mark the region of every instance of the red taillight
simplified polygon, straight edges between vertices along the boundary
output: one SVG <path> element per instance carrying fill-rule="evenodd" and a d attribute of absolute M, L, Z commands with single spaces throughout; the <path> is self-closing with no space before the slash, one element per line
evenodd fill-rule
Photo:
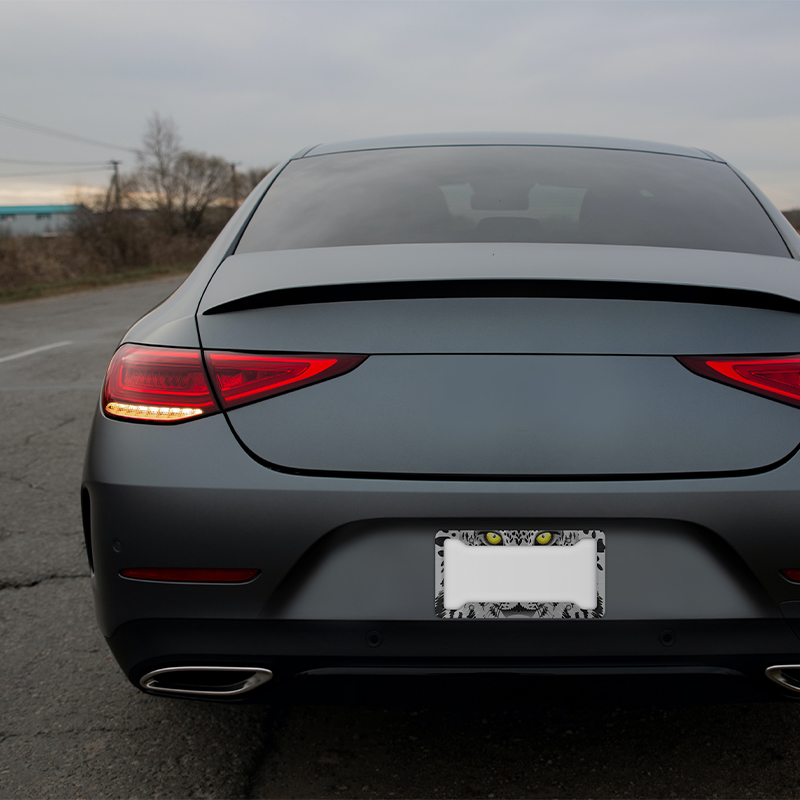
<path fill-rule="evenodd" d="M 800 355 L 776 357 L 736 358 L 682 357 L 678 359 L 682 364 L 695 373 L 732 386 L 796 406 L 800 406 Z"/>
<path fill-rule="evenodd" d="M 103 390 L 103 409 L 111 416 L 135 420 L 167 422 L 175 422 L 214 412 L 219 410 L 210 389 L 199 351 L 141 346 L 128 344 L 120 347 L 114 355 L 108 369 Z"/>
<path fill-rule="evenodd" d="M 119 573 L 124 577 L 138 580 L 159 581 L 215 583 L 241 583 L 251 580 L 259 573 L 258 569 L 201 568 L 200 568 L 126 568 Z"/>
<path fill-rule="evenodd" d="M 780 570 L 781 574 L 788 580 L 795 583 L 800 583 L 800 569 L 796 568 L 791 568 L 789 569 L 784 569 Z"/>
<path fill-rule="evenodd" d="M 206 357 L 208 368 L 223 406 L 227 409 L 289 391 L 339 375 L 352 370 L 364 361 L 366 356 L 356 355 L 266 355 L 222 352 L 207 352 Z"/>
<path fill-rule="evenodd" d="M 108 369 L 103 394 L 103 408 L 108 415 L 119 418 L 152 422 L 176 422 L 220 411 L 209 384 L 200 351 L 126 344 L 120 347 L 113 357 Z M 355 355 L 266 355 L 224 352 L 208 352 L 206 356 L 206 365 L 214 383 L 216 392 L 224 408 L 231 408 L 315 383 L 350 371 L 365 360 L 367 356 Z"/>

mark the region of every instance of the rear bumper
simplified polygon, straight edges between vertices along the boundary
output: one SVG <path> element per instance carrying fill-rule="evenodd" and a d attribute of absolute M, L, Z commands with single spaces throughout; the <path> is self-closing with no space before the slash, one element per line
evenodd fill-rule
<path fill-rule="evenodd" d="M 145 672 L 164 666 L 229 664 L 272 669 L 277 677 L 258 692 L 268 696 L 287 678 L 317 670 L 603 670 L 611 669 L 730 670 L 762 681 L 766 666 L 800 662 L 800 640 L 779 610 L 785 601 L 800 601 L 800 587 L 780 578 L 779 568 L 800 566 L 800 538 L 796 532 L 800 497 L 800 457 L 764 474 L 741 477 L 636 481 L 468 482 L 311 477 L 275 472 L 258 464 L 238 445 L 222 414 L 169 428 L 112 421 L 98 413 L 89 447 L 83 484 L 88 495 L 86 522 L 94 566 L 93 588 L 99 625 L 120 665 L 135 684 Z M 434 617 L 434 534 L 440 528 L 486 527 L 602 529 L 607 541 L 607 614 L 603 620 L 439 620 Z M 259 578 L 243 586 L 181 585 L 125 580 L 118 573 L 126 567 L 179 567 L 259 568 Z M 375 648 L 366 641 L 369 631 L 380 631 L 381 643 Z M 666 644 L 662 632 L 673 631 L 674 643 Z"/>
<path fill-rule="evenodd" d="M 280 701 L 283 695 L 303 697 L 307 677 L 348 678 L 373 683 L 377 679 L 461 676 L 474 672 L 531 676 L 702 675 L 746 679 L 767 697 L 794 696 L 767 680 L 763 671 L 773 664 L 800 663 L 800 640 L 784 620 L 726 620 L 658 621 L 462 620 L 426 622 L 195 620 L 138 620 L 124 624 L 107 641 L 129 679 L 138 687 L 140 678 L 151 670 L 171 666 L 239 666 L 268 668 L 274 673 L 273 681 L 237 701 Z"/>

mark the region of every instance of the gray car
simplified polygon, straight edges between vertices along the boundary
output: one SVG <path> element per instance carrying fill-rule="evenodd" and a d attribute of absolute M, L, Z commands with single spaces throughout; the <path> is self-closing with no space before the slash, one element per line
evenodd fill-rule
<path fill-rule="evenodd" d="M 150 693 L 221 700 L 271 700 L 313 676 L 497 673 L 688 673 L 740 676 L 779 695 L 800 691 L 800 298 L 800 237 L 760 191 L 725 161 L 706 151 L 645 142 L 574 136 L 491 134 L 391 138 L 311 147 L 278 166 L 246 200 L 183 286 L 128 331 L 111 362 L 89 442 L 81 500 L 99 627 L 132 683 Z"/>

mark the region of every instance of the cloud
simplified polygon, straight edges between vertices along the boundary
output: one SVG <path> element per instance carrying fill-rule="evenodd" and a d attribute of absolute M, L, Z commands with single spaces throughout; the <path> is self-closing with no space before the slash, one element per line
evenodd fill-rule
<path fill-rule="evenodd" d="M 385 134 L 453 130 L 536 130 L 615 135 L 695 145 L 715 150 L 749 172 L 797 168 L 800 121 L 793 100 L 800 63 L 800 4 L 781 2 L 566 2 L 305 2 L 186 2 L 4 3 L 0 47 L 0 112 L 101 139 L 136 145 L 153 110 L 175 117 L 187 146 L 255 166 L 276 161 L 309 144 Z M 112 157 L 116 154 L 0 128 L 0 147 L 14 157 L 73 159 Z M 791 176 L 781 194 L 800 206 L 800 185 Z"/>

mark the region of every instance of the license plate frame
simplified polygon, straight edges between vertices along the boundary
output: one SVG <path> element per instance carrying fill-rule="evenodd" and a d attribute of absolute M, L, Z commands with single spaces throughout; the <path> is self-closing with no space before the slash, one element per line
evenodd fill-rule
<path fill-rule="evenodd" d="M 536 529 L 498 529 L 440 530 L 434 536 L 436 580 L 434 606 L 436 616 L 443 619 L 599 619 L 605 615 L 605 532 L 598 530 Z M 447 549 L 451 554 L 451 565 L 466 563 L 460 555 L 455 559 L 455 544 L 493 549 L 505 548 L 503 555 L 462 551 L 473 564 L 489 563 L 490 558 L 503 569 L 502 564 L 511 565 L 510 559 L 526 562 L 526 566 L 516 565 L 515 571 L 539 568 L 547 567 L 547 559 L 555 557 L 568 565 L 570 560 L 580 559 L 583 564 L 583 594 L 586 595 L 586 558 L 593 557 L 595 562 L 594 573 L 596 580 L 596 605 L 592 607 L 563 599 L 534 602 L 515 600 L 493 601 L 485 598 L 465 602 L 457 607 L 449 608 L 445 605 L 445 592 Z M 550 548 L 570 548 L 587 540 L 595 541 L 596 548 L 592 557 L 585 553 L 589 546 L 585 544 L 580 547 L 582 555 L 578 555 L 578 550 L 545 556 L 543 551 Z M 527 552 L 523 559 L 519 559 L 519 551 L 512 555 L 512 548 L 536 548 L 537 554 Z M 456 585 L 455 568 L 451 566 L 451 584 Z M 491 589 L 475 588 L 476 596 Z M 451 591 L 450 603 L 456 602 Z M 463 585 L 463 577 L 459 574 L 458 580 Z"/>

